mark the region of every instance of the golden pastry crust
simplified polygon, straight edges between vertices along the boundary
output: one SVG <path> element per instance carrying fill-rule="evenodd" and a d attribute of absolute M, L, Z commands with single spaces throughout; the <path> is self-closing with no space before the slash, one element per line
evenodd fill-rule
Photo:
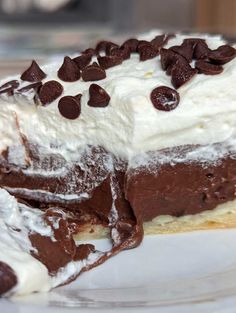
<path fill-rule="evenodd" d="M 236 228 L 236 200 L 219 205 L 213 210 L 209 211 L 205 211 L 201 213 L 194 215 L 188 215 L 180 217 L 174 217 L 166 215 L 156 217 L 152 221 L 144 223 L 144 235 L 155 234 L 169 234 L 202 230 Z M 88 240 L 96 239 L 105 238 L 109 237 L 109 228 L 102 225 L 92 225 L 88 223 L 82 226 L 79 234 L 75 236 L 76 240 Z"/>
<path fill-rule="evenodd" d="M 221 229 L 230 228 L 236 228 L 236 213 L 228 212 L 223 214 L 219 217 L 210 217 L 204 220 L 205 219 L 198 218 L 186 220 L 179 218 L 172 220 L 172 221 L 161 224 L 157 222 L 157 218 L 150 222 L 144 223 L 144 229 L 145 235 L 152 234 L 166 234 L 186 232 L 201 230 Z"/>

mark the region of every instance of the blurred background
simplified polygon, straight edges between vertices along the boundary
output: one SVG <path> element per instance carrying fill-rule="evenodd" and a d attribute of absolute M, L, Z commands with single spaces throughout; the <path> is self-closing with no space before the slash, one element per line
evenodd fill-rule
<path fill-rule="evenodd" d="M 127 37 L 138 32 L 154 28 L 158 28 L 172 32 L 178 30 L 217 33 L 222 33 L 230 38 L 236 37 L 236 0 L 0 0 L 0 76 L 20 71 L 28 64 L 29 59 L 36 58 L 41 64 L 59 55 L 77 51 L 92 45 L 98 40 L 103 39 Z"/>

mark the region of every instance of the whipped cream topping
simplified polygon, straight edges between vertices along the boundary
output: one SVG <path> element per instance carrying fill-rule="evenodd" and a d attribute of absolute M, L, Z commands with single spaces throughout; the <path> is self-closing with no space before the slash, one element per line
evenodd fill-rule
<path fill-rule="evenodd" d="M 47 106 L 33 105 L 34 92 L 28 92 L 22 95 L 17 94 L 12 97 L 1 94 L 0 127 L 0 151 L 4 150 L 9 146 L 17 148 L 22 145 L 23 137 L 41 147 L 41 153 L 60 153 L 68 162 L 78 155 L 78 151 L 88 145 L 102 146 L 108 151 L 122 158 L 129 159 L 141 153 L 180 145 L 191 144 L 206 145 L 229 140 L 235 136 L 236 126 L 236 90 L 234 83 L 236 76 L 236 58 L 224 66 L 224 72 L 217 76 L 205 75 L 196 75 L 187 83 L 178 89 L 180 97 L 180 102 L 177 108 L 169 112 L 157 111 L 151 103 L 150 94 L 153 89 L 162 85 L 173 88 L 169 76 L 161 69 L 160 56 L 140 63 L 138 54 L 131 54 L 131 59 L 125 60 L 122 64 L 106 70 L 107 77 L 99 81 L 99 85 L 107 91 L 111 98 L 108 107 L 96 108 L 88 106 L 89 96 L 88 92 L 91 82 L 85 82 L 81 80 L 74 82 L 63 82 L 57 77 L 57 72 L 63 61 L 41 67 L 47 76 L 42 82 L 50 80 L 58 80 L 63 86 L 64 90 L 62 96 L 82 94 L 81 103 L 81 115 L 76 120 L 68 120 L 61 116 L 58 110 L 58 104 L 59 98 Z M 178 34 L 175 38 L 171 38 L 165 47 L 181 44 L 185 38 L 199 37 L 204 38 L 211 49 L 215 49 L 225 43 L 222 37 L 196 34 L 186 35 Z M 153 31 L 139 37 L 139 39 L 150 40 L 161 32 Z M 19 75 L 2 80 L 1 84 L 13 79 L 19 79 Z M 22 82 L 21 87 L 28 86 L 29 82 Z"/>

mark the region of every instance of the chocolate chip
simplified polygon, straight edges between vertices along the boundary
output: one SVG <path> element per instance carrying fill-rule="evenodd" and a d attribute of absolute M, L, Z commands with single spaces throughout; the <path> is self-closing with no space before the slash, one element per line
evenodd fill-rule
<path fill-rule="evenodd" d="M 179 55 L 178 54 L 178 58 L 167 68 L 166 73 L 167 75 L 171 75 L 172 74 L 172 70 L 177 63 L 177 66 L 183 69 L 187 69 L 185 70 L 191 69 L 191 68 L 187 60 L 183 57 Z"/>
<path fill-rule="evenodd" d="M 114 48 L 120 47 L 118 45 L 112 42 L 108 41 L 99 41 L 101 42 L 97 42 L 99 43 L 97 44 L 95 49 L 97 54 L 99 55 L 101 51 L 102 53 L 103 51 L 109 54 L 110 51 Z"/>
<path fill-rule="evenodd" d="M 80 98 L 82 97 L 65 96 L 60 99 L 58 105 L 59 112 L 60 112 L 62 116 L 68 119 L 73 119 L 71 120 L 78 118 L 81 112 Z"/>
<path fill-rule="evenodd" d="M 192 45 L 188 42 L 184 42 L 182 46 L 177 48 L 175 47 L 169 48 L 171 49 L 166 49 L 162 48 L 160 52 L 161 56 L 161 64 L 163 69 L 166 70 L 167 75 L 172 75 L 171 79 L 172 83 L 175 88 L 178 88 L 184 84 L 189 80 L 197 73 L 197 69 L 192 69 L 187 60 L 188 57 L 188 60 L 192 59 L 193 51 Z"/>
<path fill-rule="evenodd" d="M 193 49 L 197 44 L 197 43 L 202 42 L 206 42 L 205 39 L 201 38 L 196 38 L 192 37 L 194 38 L 185 38 L 183 42 L 185 43 L 185 42 L 193 45 Z"/>
<path fill-rule="evenodd" d="M 153 45 L 156 50 L 158 50 L 164 45 L 165 41 L 166 35 L 159 35 L 155 37 L 155 38 L 151 40 L 151 44 Z"/>
<path fill-rule="evenodd" d="M 12 268 L 5 263 L 4 263 L 0 261 L 0 295 L 1 295 L 11 290 L 17 283 L 17 278 Z"/>
<path fill-rule="evenodd" d="M 188 61 L 182 56 L 181 55 L 176 53 L 170 49 L 161 48 L 163 49 L 160 50 L 161 59 L 161 63 L 163 70 L 166 70 L 167 75 L 171 75 L 171 72 L 173 67 L 176 63 L 178 61 L 180 67 L 181 64 L 181 67 L 188 67 L 189 65 Z"/>
<path fill-rule="evenodd" d="M 153 45 L 148 42 L 144 41 L 140 41 L 139 45 L 138 43 L 137 52 L 139 53 L 140 57 L 140 61 L 145 61 L 149 59 L 151 59 L 157 56 L 157 52 L 153 46 Z"/>
<path fill-rule="evenodd" d="M 107 69 L 113 67 L 122 63 L 123 59 L 121 57 L 117 56 L 105 56 L 99 57 L 98 55 L 97 59 L 99 63 L 99 64 L 103 69 Z"/>
<path fill-rule="evenodd" d="M 95 49 L 91 48 L 89 48 L 83 51 L 82 52 L 83 55 L 87 55 L 91 56 L 91 57 L 95 55 L 96 53 Z"/>
<path fill-rule="evenodd" d="M 79 80 L 81 76 L 80 71 L 75 61 L 73 61 L 70 57 L 66 56 L 62 65 L 58 71 L 58 77 L 62 80 L 66 82 L 73 82 Z"/>
<path fill-rule="evenodd" d="M 179 95 L 177 91 L 171 88 L 165 86 L 161 86 L 156 88 L 151 92 L 151 96 L 150 97 L 154 107 L 159 110 L 166 111 L 170 111 L 174 109 L 178 106 L 180 99 Z"/>
<path fill-rule="evenodd" d="M 202 41 L 197 42 L 194 48 L 194 50 L 193 57 L 198 60 L 203 59 L 207 59 L 210 52 L 211 51 L 208 46 L 206 42 L 202 40 Z"/>
<path fill-rule="evenodd" d="M 80 103 L 82 95 L 83 94 L 78 94 L 74 96 L 79 103 Z"/>
<path fill-rule="evenodd" d="M 179 46 L 174 46 L 170 48 L 171 50 L 185 58 L 188 62 L 190 62 L 192 61 L 194 49 L 192 44 L 188 42 L 184 42 Z"/>
<path fill-rule="evenodd" d="M 30 66 L 26 71 L 22 73 L 21 78 L 22 80 L 32 82 L 36 82 L 40 81 L 46 77 L 46 74 L 44 73 L 36 62 L 36 61 L 33 60 Z"/>
<path fill-rule="evenodd" d="M 171 75 L 172 70 L 175 64 L 174 62 L 173 64 L 172 64 L 167 68 L 166 73 L 167 75 Z"/>
<path fill-rule="evenodd" d="M 10 81 L 9 81 L 5 83 L 1 86 L 0 87 L 0 94 L 6 93 L 9 95 L 7 96 L 12 96 L 14 94 L 14 90 L 19 86 L 19 82 L 16 80 L 12 80 Z"/>
<path fill-rule="evenodd" d="M 137 48 L 139 43 L 139 40 L 137 39 L 132 38 L 127 40 L 122 44 L 121 48 L 122 47 L 124 47 L 128 48 L 131 53 L 137 52 Z"/>
<path fill-rule="evenodd" d="M 106 78 L 106 74 L 105 70 L 101 67 L 95 62 L 91 65 L 89 65 L 82 70 L 82 79 L 85 81 L 96 81 L 101 80 L 105 78 Z"/>
<path fill-rule="evenodd" d="M 80 70 L 81 70 L 88 65 L 89 65 L 90 61 L 91 63 L 92 56 L 88 54 L 83 54 L 73 59 L 74 62 L 76 63 Z"/>
<path fill-rule="evenodd" d="M 154 46 L 155 50 L 159 51 L 164 45 L 168 43 L 169 39 L 173 38 L 174 37 L 176 36 L 173 34 L 162 34 L 164 35 L 160 35 L 156 36 L 152 41 L 151 39 L 151 44 Z"/>
<path fill-rule="evenodd" d="M 90 99 L 89 97 L 88 105 L 94 107 L 105 107 L 109 104 L 110 98 L 110 97 L 106 91 L 103 88 L 96 84 L 92 84 L 89 89 L 89 93 Z"/>
<path fill-rule="evenodd" d="M 171 71 L 171 81 L 174 87 L 177 89 L 189 81 L 197 72 L 197 70 L 192 68 L 189 64 L 185 64 L 183 67 L 183 63 L 181 61 L 177 61 L 173 67 Z"/>
<path fill-rule="evenodd" d="M 113 50 L 115 50 L 119 49 L 119 45 L 115 44 L 116 43 L 109 42 L 109 44 L 107 44 L 105 51 L 107 55 L 112 55 Z"/>
<path fill-rule="evenodd" d="M 120 56 L 124 59 L 122 60 L 126 60 L 130 58 L 130 55 L 131 53 L 128 47 L 122 46 L 124 47 L 120 47 L 119 50 Z M 114 53 L 113 54 L 114 56 Z"/>
<path fill-rule="evenodd" d="M 17 90 L 18 93 L 23 93 L 27 92 L 32 89 L 35 89 L 33 90 L 38 91 L 41 86 L 42 86 L 42 82 L 35 82 L 37 83 L 33 83 Z"/>
<path fill-rule="evenodd" d="M 95 50 L 98 55 L 101 51 L 105 51 L 107 43 L 108 43 L 108 41 L 102 40 L 103 41 L 99 41 L 96 46 L 95 49 Z"/>
<path fill-rule="evenodd" d="M 125 47 L 124 46 L 117 48 L 113 48 L 109 54 L 109 56 L 113 56 L 118 57 L 124 60 L 129 59 L 130 57 L 130 51 L 128 47 Z"/>
<path fill-rule="evenodd" d="M 173 51 L 169 49 L 162 48 L 160 51 L 160 56 L 161 64 L 162 68 L 164 71 L 168 69 L 168 67 L 172 65 L 178 60 L 180 56 L 178 54 Z"/>
<path fill-rule="evenodd" d="M 149 41 L 145 40 L 140 40 L 137 47 L 137 51 L 138 53 L 138 49 L 146 45 L 151 45 L 151 43 Z"/>
<path fill-rule="evenodd" d="M 202 73 L 206 75 L 215 75 L 219 74 L 223 71 L 223 67 L 220 65 L 210 63 L 204 60 L 197 60 L 194 67 L 198 69 L 198 73 Z"/>
<path fill-rule="evenodd" d="M 210 60 L 217 64 L 223 65 L 223 64 L 227 63 L 233 59 L 236 55 L 236 49 L 228 45 L 222 45 L 215 50 L 211 51 L 208 56 Z"/>
<path fill-rule="evenodd" d="M 39 92 L 39 98 L 42 104 L 45 105 L 50 103 L 57 99 L 62 93 L 63 91 L 63 87 L 59 82 L 52 80 L 51 80 L 42 85 Z"/>
<path fill-rule="evenodd" d="M 176 37 L 176 34 L 174 33 L 169 33 L 168 35 L 167 33 L 165 39 L 164 44 L 167 44 L 169 40 Z"/>
<path fill-rule="evenodd" d="M 11 88 L 15 89 L 19 87 L 19 81 L 15 80 L 10 80 L 12 81 L 9 81 L 5 83 L 1 86 L 0 85 L 0 90 L 3 89 L 10 87 L 13 87 Z"/>

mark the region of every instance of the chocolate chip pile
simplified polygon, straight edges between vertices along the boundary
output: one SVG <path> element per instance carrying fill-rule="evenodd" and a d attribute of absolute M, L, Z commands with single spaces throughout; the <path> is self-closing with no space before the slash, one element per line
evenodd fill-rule
<path fill-rule="evenodd" d="M 138 54 L 140 61 L 145 61 L 160 55 L 161 65 L 166 74 L 171 76 L 171 82 L 175 90 L 166 86 L 159 86 L 152 91 L 150 97 L 152 104 L 157 110 L 168 111 L 175 109 L 178 105 L 180 100 L 179 94 L 176 90 L 193 78 L 196 74 L 215 75 L 222 73 L 224 69 L 223 65 L 232 60 L 236 54 L 236 50 L 229 45 L 223 45 L 214 50 L 211 50 L 204 39 L 196 38 L 192 38 L 184 39 L 181 45 L 168 48 L 163 48 L 174 35 L 170 35 L 158 35 L 152 41 L 140 40 L 133 38 L 126 41 L 120 46 L 115 43 L 108 41 L 100 41 L 94 49 L 90 48 L 85 50 L 78 56 L 72 59 L 68 56 L 65 57 L 63 63 L 58 70 L 57 74 L 59 79 L 66 82 L 75 82 L 81 79 L 86 82 L 92 82 L 102 80 L 106 78 L 106 70 L 112 67 L 122 64 L 122 62 L 130 58 L 132 53 Z M 21 81 L 26 81 L 32 83 L 19 89 L 20 82 L 16 80 L 9 81 L 0 87 L 0 94 L 7 94 L 9 97 L 15 94 L 22 94 L 33 90 L 35 93 L 35 102 L 45 106 L 57 99 L 63 94 L 63 86 L 57 81 L 53 80 L 42 83 L 42 81 L 47 76 L 34 60 L 31 65 L 21 76 Z M 60 99 L 58 103 L 58 109 L 61 115 L 68 119 L 74 119 L 78 118 L 81 112 L 81 100 L 82 94 L 74 96 L 65 96 Z M 89 96 L 88 105 L 92 107 L 106 107 L 109 103 L 110 99 L 109 95 L 100 85 L 92 83 L 89 88 Z"/>
<path fill-rule="evenodd" d="M 228 45 L 224 45 L 215 50 L 211 50 L 208 46 L 204 39 L 194 38 L 185 39 L 180 46 L 174 46 L 167 49 L 162 48 L 160 52 L 161 58 L 161 64 L 164 71 L 166 71 L 167 75 L 171 75 L 171 80 L 172 84 L 176 89 L 180 87 L 191 79 L 194 75 L 198 73 L 202 73 L 208 75 L 213 75 L 220 74 L 223 70 L 222 65 L 232 60 L 235 56 L 235 49 Z M 195 65 L 195 69 L 189 64 L 194 60 L 196 60 Z"/>

